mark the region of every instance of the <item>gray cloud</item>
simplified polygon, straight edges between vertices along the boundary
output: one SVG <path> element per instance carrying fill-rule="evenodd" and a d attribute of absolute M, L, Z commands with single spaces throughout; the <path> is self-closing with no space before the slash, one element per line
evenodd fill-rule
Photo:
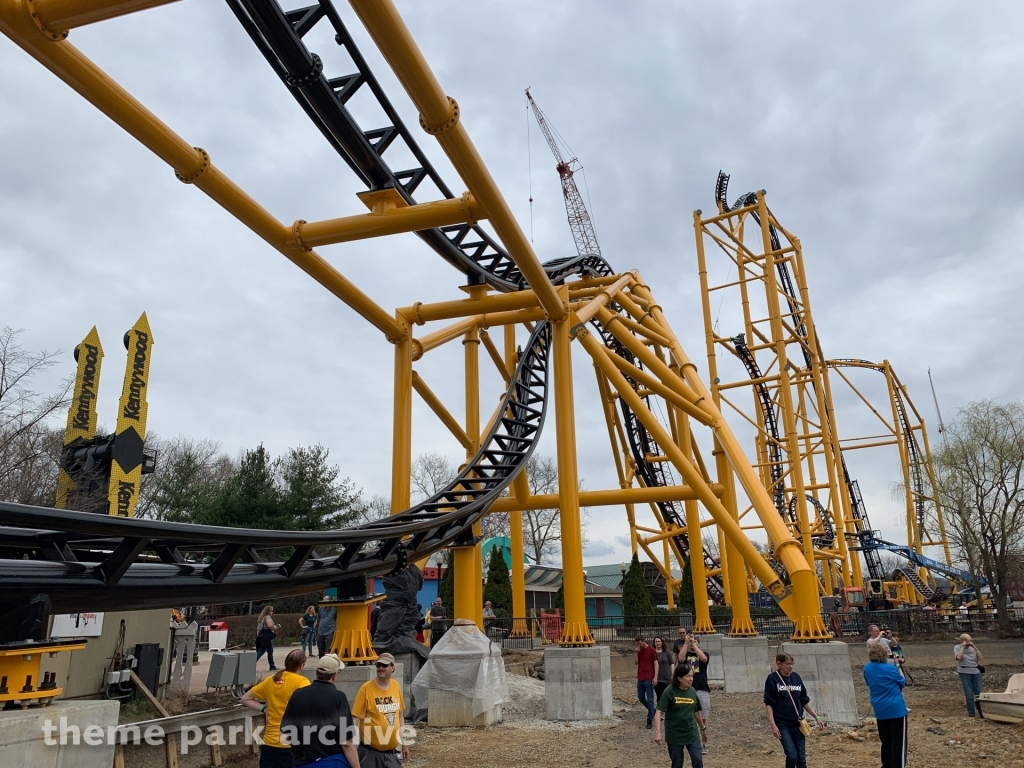
<path fill-rule="evenodd" d="M 401 4 L 400 9 L 521 222 L 531 231 L 523 90 L 526 85 L 585 164 L 592 208 L 605 255 L 618 269 L 640 268 L 695 362 L 705 365 L 691 211 L 710 208 L 718 168 L 733 172 L 733 193 L 764 187 L 774 212 L 803 242 L 817 327 L 827 356 L 890 359 L 928 418 L 927 368 L 931 366 L 946 415 L 970 400 L 1019 398 L 1024 359 L 1008 341 L 1024 319 L 1018 295 L 1022 284 L 1021 145 L 1024 11 L 1012 5 L 973 7 L 919 3 L 816 7 L 788 1 L 765 9 L 741 3 L 459 3 Z M 0 41 L 0 323 L 29 328 L 33 346 L 70 349 L 97 323 L 107 352 L 100 402 L 101 419 L 111 423 L 124 359 L 119 337 L 146 309 L 155 339 L 149 425 L 160 434 L 218 438 L 230 452 L 262 442 L 273 450 L 320 441 L 360 487 L 382 493 L 390 488 L 392 350 L 383 337 L 192 187 L 181 185 L 166 166 L 7 40 Z M 71 32 L 71 40 L 283 222 L 360 213 L 359 184 L 305 118 L 223 4 L 179 3 Z M 458 297 L 459 275 L 411 236 L 325 248 L 322 254 L 385 308 Z M 531 126 L 534 245 L 543 260 L 572 251 L 556 174 L 535 127 Z M 590 488 L 617 486 L 589 363 L 577 352 L 575 368 L 580 470 Z M 899 467 L 881 454 L 850 457 L 878 528 L 898 538 L 903 505 L 889 493 Z M 458 417 L 463 413 L 459 347 L 430 354 L 417 368 Z M 339 6 L 406 122 L 415 125 L 416 113 L 347 7 Z M 414 450 L 459 451 L 429 411 L 416 402 Z M 615 557 L 628 557 L 628 537 L 604 534 L 626 526 L 622 509 L 591 511 Z M 852 398 L 836 406 L 840 428 L 859 429 L 865 423 Z M 421 144 L 442 169 L 450 166 L 425 135 Z M 485 370 L 485 384 L 496 399 L 501 381 Z M 464 187 L 450 170 L 445 177 L 456 192 Z M 541 450 L 555 452 L 550 429 Z"/>

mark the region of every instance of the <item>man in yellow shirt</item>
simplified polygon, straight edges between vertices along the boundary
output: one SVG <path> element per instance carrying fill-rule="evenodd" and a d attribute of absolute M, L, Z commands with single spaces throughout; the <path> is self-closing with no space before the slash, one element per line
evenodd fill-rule
<path fill-rule="evenodd" d="M 351 712 L 359 731 L 360 740 L 359 753 L 361 768 L 401 768 L 396 751 L 401 746 L 402 761 L 408 760 L 409 753 L 401 734 L 404 724 L 404 712 L 405 706 L 400 684 L 391 678 L 395 668 L 395 659 L 390 653 L 383 653 L 376 660 L 376 676 L 360 688 L 352 704 Z"/>
<path fill-rule="evenodd" d="M 285 659 L 285 669 L 265 679 L 246 692 L 240 701 L 244 705 L 266 714 L 266 724 L 264 729 L 260 754 L 259 768 L 293 768 L 293 760 L 291 747 L 280 742 L 280 729 L 281 721 L 291 696 L 296 690 L 310 685 L 310 681 L 300 674 L 307 658 L 302 650 L 292 650 Z"/>

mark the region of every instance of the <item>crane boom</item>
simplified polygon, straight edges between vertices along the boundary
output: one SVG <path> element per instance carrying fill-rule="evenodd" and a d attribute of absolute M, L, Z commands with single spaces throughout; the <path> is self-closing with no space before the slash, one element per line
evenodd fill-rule
<path fill-rule="evenodd" d="M 591 219 L 575 182 L 573 164 L 578 162 L 576 158 L 565 161 L 548 122 L 527 88 L 525 92 L 530 107 L 556 161 L 556 169 L 559 173 L 570 229 L 579 255 L 601 253 Z"/>

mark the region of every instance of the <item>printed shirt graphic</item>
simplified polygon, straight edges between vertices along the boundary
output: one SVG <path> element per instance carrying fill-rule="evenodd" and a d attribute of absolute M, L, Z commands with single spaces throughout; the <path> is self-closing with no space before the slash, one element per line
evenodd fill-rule
<path fill-rule="evenodd" d="M 289 700 L 295 691 L 310 685 L 310 681 L 303 676 L 285 671 L 280 681 L 275 681 L 272 676 L 266 678 L 250 690 L 256 699 L 266 702 L 266 725 L 263 735 L 263 743 L 268 746 L 281 748 L 287 746 L 280 743 L 280 724 Z"/>
<path fill-rule="evenodd" d="M 695 651 L 687 651 L 685 658 L 685 662 L 694 673 L 693 688 L 700 691 L 710 692 L 710 689 L 707 677 L 707 667 L 710 660 L 710 655 L 705 653 L 709 662 L 701 662 Z"/>
<path fill-rule="evenodd" d="M 405 706 L 400 684 L 394 680 L 390 680 L 390 687 L 386 690 L 381 689 L 373 679 L 362 686 L 356 696 L 351 709 L 353 718 L 360 723 L 360 742 L 379 750 L 395 750 L 399 745 L 399 713 L 404 712 Z"/>
<path fill-rule="evenodd" d="M 664 713 L 666 743 L 674 745 L 696 744 L 700 739 L 699 731 L 694 717 L 694 713 L 701 710 L 701 705 L 695 689 L 691 687 L 683 690 L 670 685 L 663 693 L 657 704 L 657 709 Z"/>
<path fill-rule="evenodd" d="M 772 706 L 773 714 L 777 726 L 795 729 L 802 716 L 803 707 L 810 700 L 802 680 L 797 673 L 793 672 L 790 676 L 784 677 L 777 673 L 773 673 L 766 678 L 763 703 Z"/>

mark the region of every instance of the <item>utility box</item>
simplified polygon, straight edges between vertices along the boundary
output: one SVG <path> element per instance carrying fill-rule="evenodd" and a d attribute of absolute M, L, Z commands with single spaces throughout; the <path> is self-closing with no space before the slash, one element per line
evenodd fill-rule
<path fill-rule="evenodd" d="M 236 686 L 254 685 L 256 677 L 256 653 L 252 651 L 236 653 L 237 659 L 236 674 L 234 682 Z"/>
<path fill-rule="evenodd" d="M 212 653 L 206 684 L 206 688 L 226 688 L 234 686 L 237 674 L 238 662 L 238 655 L 234 653 Z"/>
<path fill-rule="evenodd" d="M 144 643 L 135 645 L 133 654 L 136 660 L 135 672 L 138 677 L 154 696 L 158 694 L 160 681 L 160 669 L 163 661 L 164 651 L 158 643 Z"/>

